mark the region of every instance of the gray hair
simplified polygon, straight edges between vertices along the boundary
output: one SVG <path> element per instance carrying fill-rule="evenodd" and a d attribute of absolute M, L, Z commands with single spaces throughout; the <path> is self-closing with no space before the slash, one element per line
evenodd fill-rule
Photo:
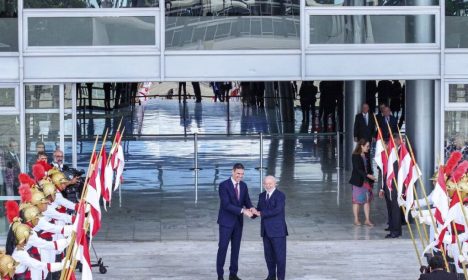
<path fill-rule="evenodd" d="M 277 181 L 275 177 L 271 175 L 269 175 L 265 177 L 263 181 L 265 182 L 267 180 L 274 180 L 272 181 L 276 184 Z"/>

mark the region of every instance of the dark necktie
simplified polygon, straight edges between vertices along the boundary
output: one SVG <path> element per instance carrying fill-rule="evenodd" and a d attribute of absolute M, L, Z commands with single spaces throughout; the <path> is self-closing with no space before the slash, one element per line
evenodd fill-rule
<path fill-rule="evenodd" d="M 269 201 L 270 195 L 268 192 L 266 196 L 266 201 Z"/>
<path fill-rule="evenodd" d="M 239 190 L 238 185 L 240 184 L 236 183 L 235 186 L 235 192 L 237 200 L 239 200 L 240 199 L 239 194 Z"/>

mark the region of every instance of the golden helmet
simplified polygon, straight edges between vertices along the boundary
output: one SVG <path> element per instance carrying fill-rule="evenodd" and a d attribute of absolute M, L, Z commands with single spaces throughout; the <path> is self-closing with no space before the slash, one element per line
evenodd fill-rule
<path fill-rule="evenodd" d="M 63 173 L 57 169 L 54 168 L 54 169 L 49 170 L 49 173 L 48 173 L 52 181 L 56 187 L 60 187 L 62 183 L 65 183 L 69 182 L 69 181 Z"/>
<path fill-rule="evenodd" d="M 446 183 L 447 191 L 450 197 L 452 197 L 456 191 L 458 187 L 459 191 L 460 189 L 457 184 L 458 183 L 456 183 L 449 179 Z"/>
<path fill-rule="evenodd" d="M 42 191 L 45 197 L 52 196 L 54 199 L 55 197 L 56 192 L 56 188 L 55 186 L 52 182 L 45 180 L 42 181 L 46 181 L 41 184 L 42 188 Z"/>
<path fill-rule="evenodd" d="M 11 278 L 14 276 L 16 268 L 17 267 L 19 263 L 14 260 L 10 255 L 6 255 L 4 252 L 0 252 L 0 275 L 2 278 L 7 276 L 7 275 Z"/>
<path fill-rule="evenodd" d="M 32 192 L 31 203 L 32 205 L 36 206 L 40 204 L 47 204 L 48 202 L 48 201 L 45 196 L 44 193 L 38 190 Z"/>
<path fill-rule="evenodd" d="M 22 209 L 23 213 L 23 218 L 26 220 L 23 222 L 31 222 L 36 219 L 39 219 L 42 215 L 39 209 L 35 206 L 29 206 Z"/>
<path fill-rule="evenodd" d="M 25 244 L 28 240 L 28 239 L 31 234 L 31 228 L 28 226 L 18 221 L 15 221 L 11 226 L 16 239 L 17 244 Z"/>

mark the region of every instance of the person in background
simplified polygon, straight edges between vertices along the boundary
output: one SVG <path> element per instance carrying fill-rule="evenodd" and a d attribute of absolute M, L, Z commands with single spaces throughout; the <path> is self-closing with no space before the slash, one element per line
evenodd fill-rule
<path fill-rule="evenodd" d="M 6 195 L 9 196 L 18 195 L 19 180 L 18 177 L 21 171 L 20 164 L 20 159 L 18 153 L 19 146 L 17 141 L 13 138 L 10 138 L 10 142 L 8 147 L 8 151 L 4 152 L 5 168 L 5 181 Z"/>
<path fill-rule="evenodd" d="M 368 226 L 373 226 L 373 224 L 370 220 L 370 204 L 373 198 L 372 184 L 376 179 L 373 175 L 371 164 L 366 154 L 369 152 L 370 144 L 366 139 L 360 139 L 357 143 L 352 155 L 352 174 L 349 182 L 352 186 L 352 197 L 354 221 L 354 225 L 359 226 L 362 224 L 359 220 L 359 211 L 360 205 L 364 206 L 365 221 L 364 224 Z"/>

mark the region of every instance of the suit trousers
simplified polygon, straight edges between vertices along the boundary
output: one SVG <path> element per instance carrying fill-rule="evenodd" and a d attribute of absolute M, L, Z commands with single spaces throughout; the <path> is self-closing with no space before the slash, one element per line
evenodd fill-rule
<path fill-rule="evenodd" d="M 388 215 L 389 229 L 391 234 L 397 235 L 401 235 L 402 233 L 402 227 L 401 223 L 402 219 L 402 211 L 398 204 L 397 197 L 397 191 L 395 187 L 393 189 L 391 193 L 391 194 L 390 193 L 387 187 L 384 188 L 385 194 L 385 198 L 387 206 Z M 390 194 L 391 196 L 391 200 L 390 198 Z"/>
<path fill-rule="evenodd" d="M 229 243 L 231 243 L 231 258 L 229 270 L 231 275 L 237 275 L 238 269 L 238 261 L 243 227 L 237 220 L 233 227 L 219 226 L 219 240 L 216 265 L 218 277 L 223 277 L 224 273 L 224 266 Z"/>
<path fill-rule="evenodd" d="M 268 271 L 268 278 L 276 278 L 276 276 L 278 280 L 285 280 L 286 256 L 286 237 L 280 237 L 272 238 L 265 236 L 263 238 L 265 260 L 267 265 Z"/>

